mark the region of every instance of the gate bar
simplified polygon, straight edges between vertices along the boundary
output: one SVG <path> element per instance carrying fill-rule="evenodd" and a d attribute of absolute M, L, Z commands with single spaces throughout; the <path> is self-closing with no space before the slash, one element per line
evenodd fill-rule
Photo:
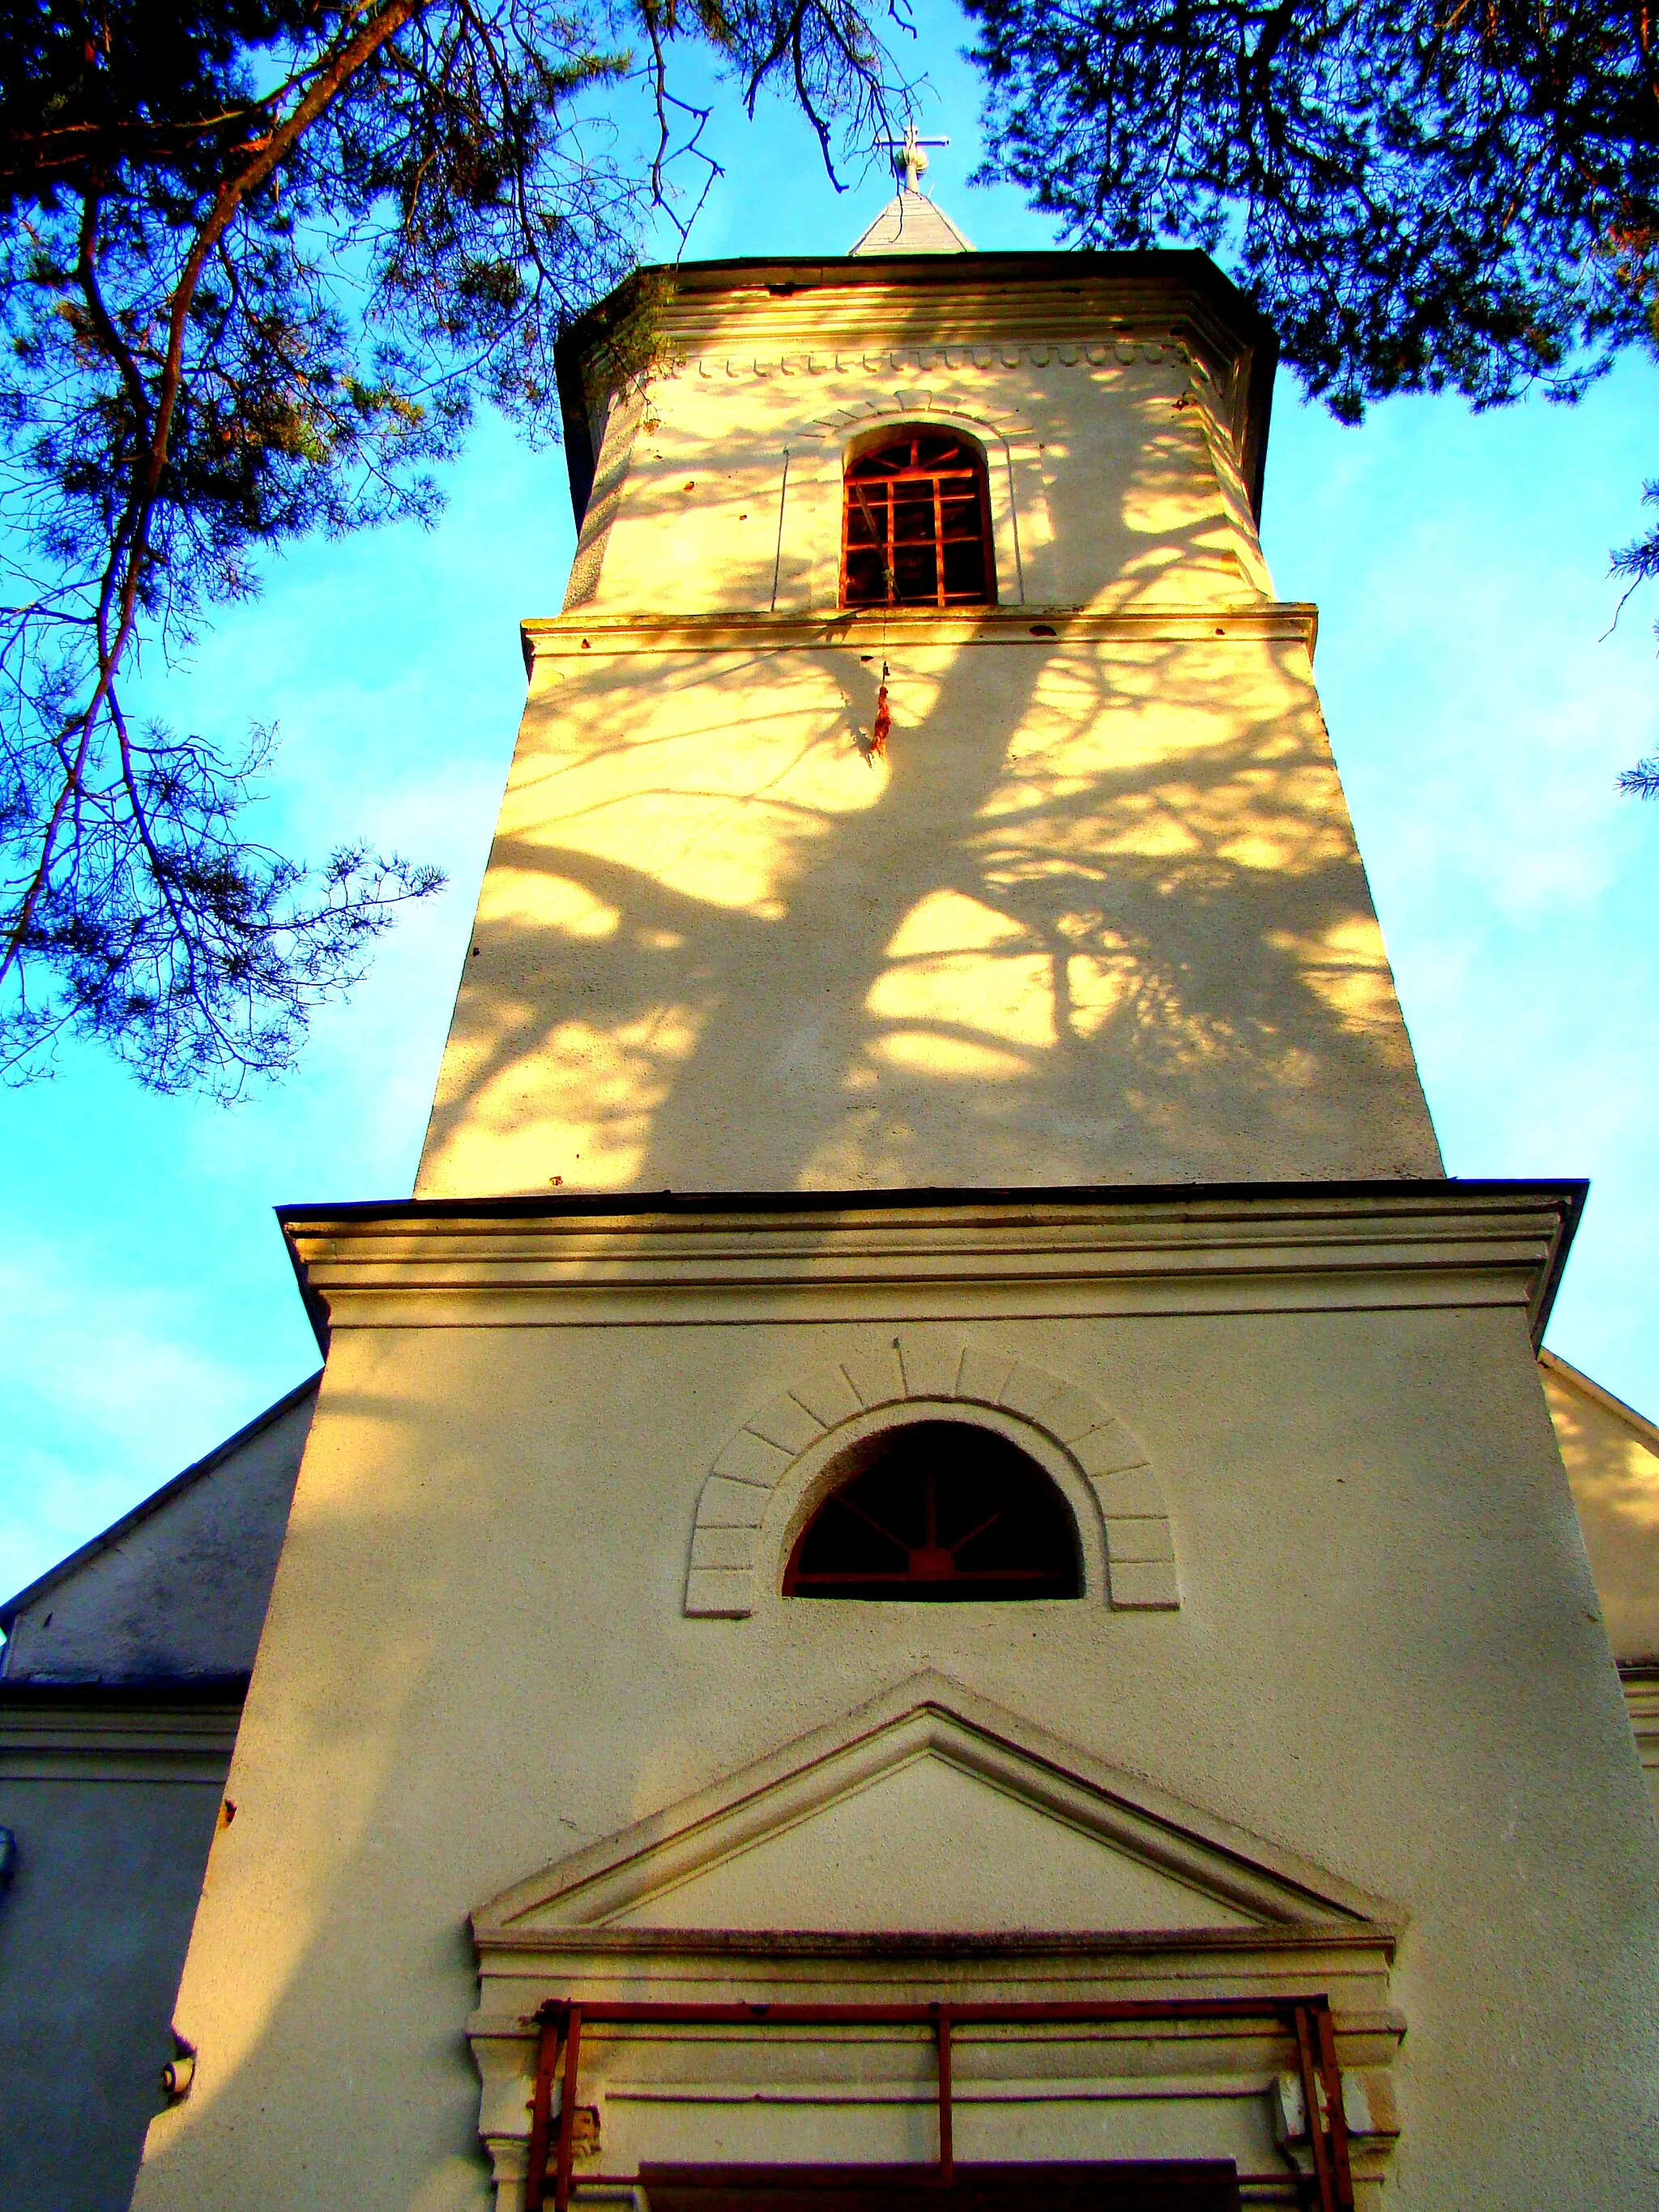
<path fill-rule="evenodd" d="M 555 2198 L 556 2212 L 566 2212 L 568 2203 L 572 2164 L 580 2045 L 583 2021 L 583 2008 L 577 2004 L 570 2005 L 565 2041 L 559 2131 L 556 2153 Z"/>
<path fill-rule="evenodd" d="M 1336 2056 L 1334 2028 L 1328 2008 L 1322 2008 L 1310 2013 L 1310 2023 L 1317 2035 L 1319 2069 L 1325 2085 L 1328 2109 L 1326 2118 L 1330 2135 L 1335 2197 L 1339 2204 L 1348 2205 L 1353 2203 L 1352 2172 L 1340 2072 Z"/>
<path fill-rule="evenodd" d="M 1306 2008 L 1299 2005 L 1295 2008 L 1294 2026 L 1307 2126 L 1321 2205 L 1334 2201 L 1333 2166 L 1325 2136 L 1325 2116 L 1322 2106 L 1310 2030 Z"/>
<path fill-rule="evenodd" d="M 525 2212 L 541 2212 L 544 2199 L 552 2083 L 567 2008 L 552 2004 L 543 2008 L 535 2090 L 532 2101 Z"/>
<path fill-rule="evenodd" d="M 938 2058 L 939 2167 L 941 2180 L 949 2183 L 954 2177 L 954 2161 L 952 2092 L 951 2008 L 941 2003 L 935 2008 Z"/>

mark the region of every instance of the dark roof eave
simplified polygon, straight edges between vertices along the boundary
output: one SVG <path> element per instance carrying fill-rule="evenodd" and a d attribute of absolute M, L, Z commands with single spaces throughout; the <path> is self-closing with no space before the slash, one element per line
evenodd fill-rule
<path fill-rule="evenodd" d="M 201 1707 L 239 1707 L 245 1700 L 250 1678 L 247 1671 L 218 1674 L 160 1675 L 118 1680 L 53 1680 L 27 1677 L 0 1680 L 0 1707 L 52 1711 L 91 1708 L 188 1710 Z"/>

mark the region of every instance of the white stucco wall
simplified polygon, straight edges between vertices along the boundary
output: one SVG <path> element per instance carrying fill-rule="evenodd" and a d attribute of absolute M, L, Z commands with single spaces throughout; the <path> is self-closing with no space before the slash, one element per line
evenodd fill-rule
<path fill-rule="evenodd" d="M 1659 1428 L 1565 1361 L 1546 1351 L 1540 1363 L 1545 1393 L 1572 1491 L 1609 1638 L 1621 1674 L 1632 1729 L 1655 1806 L 1659 1814 Z"/>
<path fill-rule="evenodd" d="M 1543 1386 L 1575 1498 L 1614 1654 L 1623 1664 L 1659 1667 L 1659 1431 L 1565 1363 L 1546 1352 L 1540 1365 Z"/>
<path fill-rule="evenodd" d="M 760 281 L 676 300 L 665 325 L 670 365 L 611 405 L 565 614 L 526 623 L 531 686 L 416 1183 L 422 1197 L 571 1189 L 776 1189 L 1439 1174 L 1439 1158 L 1311 678 L 1312 610 L 1273 602 L 1234 446 L 1244 356 L 1151 256 L 1144 279 L 993 286 L 963 257 L 957 290 L 916 298 L 894 280 L 850 302 L 835 289 L 777 300 Z M 998 607 L 850 617 L 836 612 L 843 460 L 874 428 L 908 419 L 948 422 L 985 447 L 998 545 Z M 866 757 L 884 665 L 894 726 L 885 758 Z"/>
<path fill-rule="evenodd" d="M 235 1704 L 177 1713 L 107 1700 L 98 1705 L 0 1699 L 0 1822 L 17 1837 L 13 1880 L 0 1897 L 0 2203 L 16 2212 L 125 2212 L 148 2123 L 161 2102 L 161 2070 L 173 2054 L 169 2012 L 184 1959 L 235 1729 Z"/>
<path fill-rule="evenodd" d="M 1362 1298 L 1342 1238 L 1324 1273 L 1271 1261 L 1220 1310 L 1178 1255 L 1110 1300 L 1026 1273 L 1018 1232 L 974 1281 L 920 1255 L 908 1291 L 842 1277 L 825 1228 L 805 1222 L 788 1267 L 714 1224 L 694 1266 L 684 1222 L 594 1224 L 581 1266 L 568 1229 L 506 1218 L 484 1235 L 399 1222 L 313 1245 L 335 1310 L 335 1342 L 231 1784 L 240 1816 L 216 1840 L 179 2015 L 202 2054 L 197 2093 L 151 2130 L 141 2212 L 294 2199 L 355 2212 L 482 2210 L 490 2201 L 463 2029 L 476 1995 L 465 1918 L 483 1899 L 931 1666 L 1064 1739 L 1398 1904 L 1409 1917 L 1393 1973 L 1403 2128 L 1387 2199 L 1410 2212 L 1479 2202 L 1636 2210 L 1650 2200 L 1659 1848 L 1520 1307 L 1486 1273 L 1511 1265 L 1507 1240 L 1391 1243 L 1387 1285 Z M 685 1571 L 700 1489 L 734 1431 L 802 1376 L 869 1358 L 921 1309 L 969 1340 L 1055 1375 L 1114 1406 L 1158 1468 L 1181 1564 L 1178 1610 L 1123 1613 L 1086 1601 L 1028 1607 L 825 1605 L 782 1600 L 770 1554 L 748 1620 L 687 1618 Z M 659 1297 L 635 1281 L 635 1241 L 661 1243 Z"/>

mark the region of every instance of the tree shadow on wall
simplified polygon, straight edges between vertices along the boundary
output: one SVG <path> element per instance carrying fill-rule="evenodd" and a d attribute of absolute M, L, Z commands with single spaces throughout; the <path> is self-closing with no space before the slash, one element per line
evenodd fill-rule
<path fill-rule="evenodd" d="M 876 670 L 851 645 L 726 660 L 675 696 L 673 728 L 629 726 L 629 661 L 612 663 L 617 728 L 601 735 L 605 702 L 517 781 L 491 860 L 491 881 L 514 886 L 505 915 L 483 917 L 422 1188 L 848 1187 L 1433 1173 L 1438 1165 L 1316 707 L 1290 647 L 1224 639 L 1065 648 L 1037 642 L 927 649 L 893 659 L 894 727 L 884 786 L 857 751 L 872 716 Z M 630 860 L 668 821 L 684 831 L 666 864 Z"/>

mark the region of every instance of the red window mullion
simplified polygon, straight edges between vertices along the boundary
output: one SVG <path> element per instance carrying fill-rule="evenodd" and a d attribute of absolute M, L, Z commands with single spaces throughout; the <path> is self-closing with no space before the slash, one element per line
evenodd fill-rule
<path fill-rule="evenodd" d="M 931 442 L 942 447 L 930 466 L 921 449 L 929 433 L 910 429 L 894 445 L 868 452 L 853 464 L 845 478 L 842 545 L 842 600 L 848 607 L 994 604 L 994 557 L 989 527 L 988 492 L 983 471 L 944 434 L 932 434 Z M 977 546 L 981 552 L 981 581 L 953 586 L 946 550 Z M 931 514 L 931 530 L 916 531 L 908 519 L 913 509 Z M 921 584 L 921 554 L 930 550 L 933 565 L 930 584 Z M 855 513 L 860 514 L 871 542 L 859 543 L 853 530 Z M 907 556 L 908 592 L 899 574 L 900 556 Z M 907 507 L 907 522 L 899 523 L 898 508 L 902 496 Z M 882 567 L 879 586 L 869 572 L 875 562 Z M 956 575 L 969 565 L 957 551 Z"/>

